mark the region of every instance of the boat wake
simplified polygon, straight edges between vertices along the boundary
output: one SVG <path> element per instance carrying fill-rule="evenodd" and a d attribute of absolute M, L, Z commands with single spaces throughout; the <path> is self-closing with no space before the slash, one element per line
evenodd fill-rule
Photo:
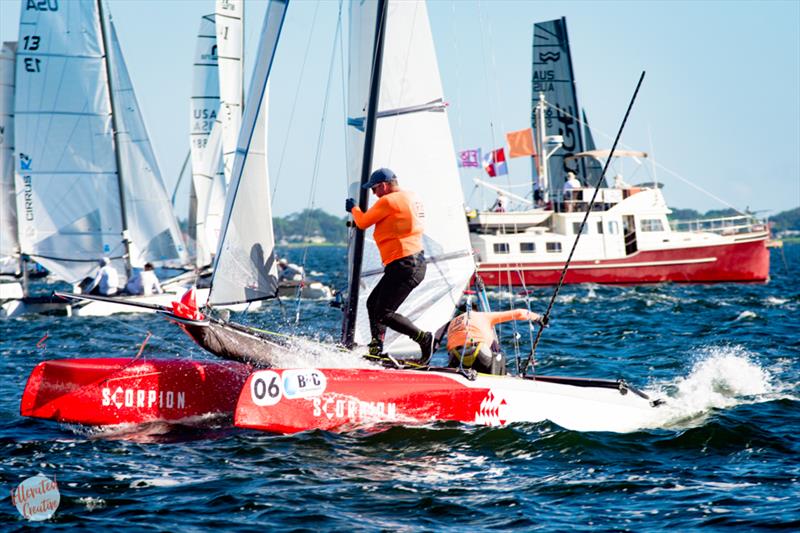
<path fill-rule="evenodd" d="M 703 350 L 687 375 L 663 384 L 657 384 L 645 391 L 653 397 L 663 398 L 665 402 L 655 414 L 650 428 L 685 429 L 702 425 L 716 410 L 728 409 L 741 405 L 767 402 L 787 398 L 797 399 L 792 396 L 793 385 L 784 383 L 775 377 L 772 371 L 758 364 L 751 353 L 741 346 L 709 347 Z"/>
<path fill-rule="evenodd" d="M 272 355 L 270 362 L 272 367 L 281 368 L 374 368 L 374 365 L 362 357 L 364 351 L 348 351 L 334 344 L 298 337 L 291 337 L 284 351 Z"/>
<path fill-rule="evenodd" d="M 115 440 L 128 441 L 146 444 L 180 442 L 213 438 L 217 436 L 224 436 L 232 427 L 231 416 L 218 413 L 208 413 L 203 415 L 191 416 L 178 421 L 155 421 L 143 423 L 128 423 L 99 426 L 91 426 L 71 424 L 64 424 L 65 428 L 90 440 Z"/>

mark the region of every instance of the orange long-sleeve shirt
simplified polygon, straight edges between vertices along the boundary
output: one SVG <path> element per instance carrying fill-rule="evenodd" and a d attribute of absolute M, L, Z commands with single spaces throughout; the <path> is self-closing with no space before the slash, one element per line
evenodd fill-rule
<path fill-rule="evenodd" d="M 363 230 L 375 224 L 374 238 L 379 250 L 382 262 L 384 266 L 400 258 L 415 254 L 423 250 L 422 235 L 424 230 L 422 220 L 424 213 L 422 204 L 411 191 L 399 190 L 387 194 L 382 197 L 365 213 L 357 206 L 352 209 L 351 214 L 356 225 Z"/>
<path fill-rule="evenodd" d="M 447 349 L 449 350 L 469 344 L 474 345 L 480 342 L 490 344 L 496 339 L 493 327 L 497 324 L 514 320 L 534 320 L 538 318 L 538 314 L 521 309 L 499 312 L 480 312 L 476 311 L 470 312 L 468 322 L 466 313 L 459 315 L 451 321 L 447 331 Z"/>

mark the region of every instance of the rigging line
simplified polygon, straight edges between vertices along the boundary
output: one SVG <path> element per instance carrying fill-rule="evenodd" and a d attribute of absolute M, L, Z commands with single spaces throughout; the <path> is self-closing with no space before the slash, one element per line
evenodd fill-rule
<path fill-rule="evenodd" d="M 712 198 L 724 205 L 732 209 L 741 215 L 748 215 L 744 212 L 723 199 L 697 185 L 693 182 L 683 177 L 677 173 L 669 169 L 657 162 L 653 161 L 654 166 L 680 180 L 686 184 Z"/>
<path fill-rule="evenodd" d="M 529 313 L 532 311 L 531 306 L 530 292 L 528 291 L 527 286 L 524 280 L 524 275 L 521 270 L 519 274 L 525 296 L 525 300 L 527 309 Z M 529 342 L 532 347 L 534 340 L 534 328 L 532 322 L 529 317 L 528 322 L 528 330 Z M 520 371 L 520 359 L 518 356 L 517 361 L 517 370 L 518 376 Z M 532 369 L 535 375 L 535 361 L 533 361 L 533 367 Z"/>
<path fill-rule="evenodd" d="M 294 117 L 299 99 L 306 66 L 313 38 L 318 13 L 321 2 L 317 2 L 310 27 L 309 36 L 300 70 L 299 82 L 296 87 L 295 94 L 289 118 L 289 125 L 287 133 L 285 137 L 279 160 L 279 162 L 271 197 L 270 208 L 274 203 L 275 197 L 279 181 L 281 176 L 281 172 L 292 128 L 295 122 Z"/>
<path fill-rule="evenodd" d="M 720 203 L 734 210 L 741 215 L 747 214 L 725 200 L 704 189 L 690 180 L 684 177 L 661 164 L 651 157 L 651 161 L 654 168 L 657 168 L 669 174 Z M 598 128 L 591 127 L 590 130 L 595 133 L 607 139 L 611 139 L 611 135 Z M 568 116 L 579 123 L 584 126 L 588 126 L 588 124 L 579 118 L 571 115 L 565 110 L 560 110 L 564 115 Z M 630 150 L 635 150 L 635 148 L 623 142 L 619 145 L 623 148 Z M 545 100 L 547 106 L 552 106 L 549 102 Z"/>
<path fill-rule="evenodd" d="M 318 183 L 321 154 L 325 136 L 325 128 L 327 120 L 328 108 L 330 101 L 330 89 L 332 85 L 337 52 L 335 44 L 339 36 L 341 29 L 341 18 L 337 16 L 337 23 L 332 46 L 324 97 L 317 144 L 312 175 L 309 199 L 309 207 L 305 214 L 304 229 L 304 235 L 309 235 L 311 215 L 316 204 L 315 199 Z M 296 302 L 295 325 L 299 324 L 300 316 L 300 305 L 303 286 L 306 278 L 305 273 L 306 262 L 309 248 L 310 247 L 307 243 L 303 250 L 301 266 L 303 269 L 302 278 L 302 282 L 296 290 Z"/>
<path fill-rule="evenodd" d="M 569 265 L 589 216 L 611 160 L 616 149 L 620 138 L 625 126 L 642 83 L 645 76 L 645 71 L 642 71 L 636 87 L 629 104 L 605 164 L 600 178 L 595 186 L 593 194 L 588 204 L 569 255 L 562 270 L 558 284 L 556 286 L 545 313 L 542 319 L 542 324 L 538 330 L 532 346 L 531 351 L 523 367 L 520 375 L 524 375 L 530 363 L 534 358 L 536 348 L 544 330 L 544 326 L 547 322 L 556 298 L 565 278 Z"/>
<path fill-rule="evenodd" d="M 494 48 L 490 46 L 488 48 L 491 61 L 491 68 L 493 76 L 490 77 L 494 82 L 494 95 L 490 92 L 489 101 L 496 100 L 499 114 L 493 116 L 500 116 L 499 123 L 500 131 L 507 131 L 504 126 L 503 119 L 503 99 L 500 98 L 499 79 L 497 63 Z M 492 26 L 488 21 L 488 17 L 483 19 L 480 0 L 478 0 L 478 10 L 482 17 L 482 21 L 481 28 L 485 28 L 487 32 L 481 31 L 481 42 L 484 47 L 484 41 L 483 34 L 486 33 L 490 43 L 495 42 L 493 37 Z M 510 184 L 511 176 L 510 172 L 506 172 L 506 177 L 507 183 Z M 494 131 L 492 128 L 492 136 L 493 146 L 497 144 L 494 137 Z M 499 144 L 503 147 L 505 143 L 501 137 Z M 508 165 L 508 161 L 506 158 L 506 165 Z"/>
<path fill-rule="evenodd" d="M 115 322 L 120 326 L 134 332 L 147 335 L 152 339 L 163 342 L 165 346 L 173 349 L 179 352 L 186 350 L 186 346 L 171 340 L 173 337 L 167 338 L 157 334 L 152 334 L 151 331 L 143 327 L 137 327 L 131 324 L 133 321 L 119 319 L 114 316 L 116 315 L 109 315 L 103 318 L 113 322 Z M 192 342 L 191 345 L 193 346 L 196 344 Z"/>
<path fill-rule="evenodd" d="M 343 30 L 339 35 L 339 45 L 341 62 L 340 63 L 340 76 L 341 86 L 342 108 L 346 119 L 340 121 L 343 132 L 345 159 L 345 168 L 342 174 L 344 182 L 344 186 L 343 190 L 348 191 L 349 184 L 348 169 L 348 162 L 350 161 L 348 136 L 349 138 L 348 125 L 346 118 L 347 112 L 347 102 L 348 98 L 347 87 L 347 81 L 345 63 L 344 38 Z M 339 1 L 338 24 L 342 25 L 342 0 Z M 350 240 L 348 235 L 348 241 Z"/>
<path fill-rule="evenodd" d="M 174 209 L 178 189 L 181 183 L 184 176 L 184 172 L 186 168 L 190 158 L 191 154 L 191 150 L 189 150 L 185 158 L 178 176 L 173 192 L 171 196 L 171 204 Z"/>

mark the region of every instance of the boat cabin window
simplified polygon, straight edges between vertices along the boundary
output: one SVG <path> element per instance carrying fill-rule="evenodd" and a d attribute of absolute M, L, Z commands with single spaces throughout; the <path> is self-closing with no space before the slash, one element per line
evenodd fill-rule
<path fill-rule="evenodd" d="M 508 254 L 510 250 L 509 244 L 507 243 L 494 243 L 493 246 L 494 253 L 499 254 Z"/>
<path fill-rule="evenodd" d="M 521 243 L 520 244 L 520 251 L 523 253 L 535 253 L 535 243 L 533 242 L 523 242 Z"/>
<path fill-rule="evenodd" d="M 641 231 L 646 232 L 658 232 L 663 231 L 663 227 L 661 219 L 641 219 Z"/>
<path fill-rule="evenodd" d="M 562 246 L 560 242 L 547 242 L 546 245 L 546 249 L 548 253 L 560 253 L 562 250 Z"/>
<path fill-rule="evenodd" d="M 602 221 L 598 221 L 597 224 L 597 232 L 598 234 L 602 234 L 604 233 L 603 229 L 603 225 Z"/>
<path fill-rule="evenodd" d="M 573 227 L 573 234 L 578 234 L 581 224 L 580 222 L 574 222 L 572 223 Z M 585 225 L 583 229 L 582 235 L 583 234 L 588 234 L 588 225 Z"/>
<path fill-rule="evenodd" d="M 617 234 L 619 229 L 617 221 L 609 221 L 608 224 L 608 228 L 609 234 Z"/>

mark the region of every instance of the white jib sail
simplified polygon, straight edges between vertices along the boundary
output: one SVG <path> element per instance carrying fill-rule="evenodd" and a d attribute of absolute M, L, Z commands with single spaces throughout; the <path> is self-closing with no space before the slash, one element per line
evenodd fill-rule
<path fill-rule="evenodd" d="M 219 80 L 214 15 L 206 15 L 202 17 L 197 37 L 193 67 L 193 88 L 190 104 L 190 140 L 192 177 L 196 200 L 195 225 L 192 232 L 196 240 L 196 266 L 201 267 L 211 264 L 212 255 L 216 250 L 217 241 L 209 242 L 206 214 L 217 169 L 208 168 L 208 160 L 212 158 L 208 152 L 214 149 L 209 143 L 211 132 L 217 122 L 219 107 Z M 216 225 L 218 233 L 220 219 L 216 218 Z"/>
<path fill-rule="evenodd" d="M 114 109 L 117 128 L 116 145 L 119 152 L 120 172 L 124 189 L 126 218 L 132 244 L 130 262 L 132 266 L 142 266 L 147 262 L 158 264 L 170 263 L 184 266 L 188 261 L 188 256 L 151 144 L 125 63 L 113 23 L 109 22 L 111 47 L 109 58 L 111 68 Z"/>
<path fill-rule="evenodd" d="M 63 2 L 56 11 L 39 10 L 31 3 L 22 3 L 20 22 L 18 56 L 16 69 L 15 132 L 17 209 L 22 252 L 30 255 L 59 278 L 68 282 L 79 281 L 95 270 L 98 257 L 113 257 L 121 274 L 125 271 L 120 262 L 125 250 L 121 235 L 122 225 L 109 96 L 106 81 L 106 70 L 96 2 Z"/>
<path fill-rule="evenodd" d="M 0 274 L 19 274 L 19 247 L 16 212 L 16 202 L 14 182 L 14 121 L 13 117 L 14 109 L 14 87 L 16 42 L 3 42 L 0 51 Z"/>
<path fill-rule="evenodd" d="M 432 37 L 425 3 L 421 1 L 390 1 L 388 6 L 385 43 L 372 170 L 383 167 L 390 168 L 397 175 L 401 188 L 415 192 L 424 205 L 424 245 L 427 262 L 427 272 L 424 281 L 414 289 L 398 311 L 424 330 L 435 331 L 449 320 L 474 270 L 474 266 L 463 204 L 463 197 Z M 370 228 L 366 234 L 355 339 L 357 344 L 366 344 L 370 338 L 366 299 L 382 275 L 382 265 Z M 385 347 L 396 353 L 411 351 L 417 346 L 388 329 Z M 364 66 L 351 64 L 351 90 L 359 91 L 363 86 Z M 365 103 L 359 116 L 357 100 L 352 99 L 348 115 L 352 125 L 367 113 Z M 370 60 L 363 43 L 351 43 L 351 52 Z M 354 173 L 351 166 L 351 193 L 355 198 L 360 171 Z M 371 27 L 355 39 L 374 41 L 374 21 Z M 356 127 L 349 127 L 352 134 L 363 136 Z M 375 21 L 373 13 L 360 16 Z M 366 63 L 366 76 L 368 80 L 370 64 Z"/>
<path fill-rule="evenodd" d="M 248 104 L 243 118 L 223 220 L 221 239 L 217 254 L 209 299 L 209 305 L 227 305 L 274 297 L 277 289 L 277 267 L 274 255 L 274 241 L 266 150 L 267 104 L 267 82 L 288 2 L 287 0 L 271 0 L 266 11 L 248 97 Z"/>
<path fill-rule="evenodd" d="M 220 97 L 220 120 L 223 125 L 223 158 L 226 183 L 230 183 L 233 169 L 235 152 L 242 119 L 243 91 L 243 21 L 244 5 L 243 0 L 216 0 L 215 14 L 219 65 Z"/>

